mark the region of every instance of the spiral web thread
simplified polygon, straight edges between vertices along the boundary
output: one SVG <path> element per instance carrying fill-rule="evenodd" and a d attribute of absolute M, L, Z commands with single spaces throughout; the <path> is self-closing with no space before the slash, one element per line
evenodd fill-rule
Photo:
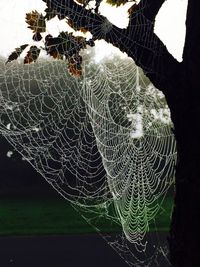
<path fill-rule="evenodd" d="M 151 223 L 156 226 L 155 217 L 160 211 L 166 194 L 173 181 L 176 158 L 175 140 L 171 130 L 170 114 L 163 95 L 154 87 L 130 58 L 114 54 L 110 57 L 97 63 L 93 59 L 96 51 L 92 47 L 87 53 L 83 53 L 84 63 L 84 75 L 80 78 L 74 78 L 67 73 L 65 61 L 41 60 L 34 64 L 24 65 L 19 61 L 6 65 L 1 61 L 0 84 L 0 132 L 47 181 L 82 214 L 85 219 L 99 231 L 99 223 L 102 218 L 110 221 L 111 225 L 116 224 L 122 228 L 122 234 L 108 234 L 103 236 L 109 243 L 126 261 L 131 266 L 158 266 L 164 257 L 167 263 L 167 253 L 166 244 L 161 246 L 159 236 L 153 237 L 148 233 Z M 101 35 L 108 31 L 108 27 L 102 27 Z M 147 43 L 152 44 L 150 39 Z"/>

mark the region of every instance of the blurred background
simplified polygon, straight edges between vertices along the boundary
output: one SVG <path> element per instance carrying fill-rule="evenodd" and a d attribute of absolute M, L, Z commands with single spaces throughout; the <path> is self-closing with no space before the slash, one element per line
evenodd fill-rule
<path fill-rule="evenodd" d="M 60 267 L 65 266 L 74 267 L 85 266 L 89 267 L 98 266 L 110 266 L 111 263 L 118 267 L 128 266 L 119 256 L 94 230 L 70 205 L 67 201 L 60 196 L 44 179 L 40 174 L 36 172 L 30 164 L 23 160 L 21 155 L 18 152 L 14 151 L 12 146 L 1 135 L 0 140 L 0 266 L 39 267 Z"/>

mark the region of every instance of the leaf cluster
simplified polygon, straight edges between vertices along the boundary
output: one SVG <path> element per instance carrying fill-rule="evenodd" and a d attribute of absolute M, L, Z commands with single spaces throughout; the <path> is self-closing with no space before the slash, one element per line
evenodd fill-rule
<path fill-rule="evenodd" d="M 24 44 L 26 45 L 23 45 L 15 49 L 15 51 L 14 51 L 10 54 L 6 63 L 6 64 L 13 61 L 14 60 L 16 60 L 18 58 L 28 45 L 29 44 Z"/>
<path fill-rule="evenodd" d="M 82 58 L 79 54 L 82 49 L 86 49 L 88 44 L 90 47 L 95 45 L 93 39 L 88 40 L 81 36 L 75 36 L 71 33 L 65 32 L 60 32 L 58 36 L 54 37 L 49 34 L 45 37 L 44 44 L 44 49 L 48 55 L 55 59 L 60 60 L 66 60 L 68 63 L 67 67 L 70 74 L 78 77 L 82 75 Z M 48 18 L 44 17 L 36 11 L 34 11 L 29 14 L 26 14 L 26 21 L 29 26 L 28 26 L 34 33 L 33 37 L 34 41 L 38 41 L 42 39 L 41 33 L 46 29 L 46 20 L 53 18 L 53 14 L 48 13 Z M 24 59 L 24 64 L 29 64 L 37 61 L 41 52 L 41 48 L 40 48 L 35 45 L 31 45 Z M 7 63 L 17 59 L 21 54 L 28 46 L 28 43 L 15 49 L 8 58 Z"/>
<path fill-rule="evenodd" d="M 39 56 L 41 50 L 36 46 L 31 46 L 28 52 L 27 53 L 27 54 L 24 59 L 24 64 L 29 64 L 33 62 L 36 62 Z"/>
<path fill-rule="evenodd" d="M 61 32 L 57 37 L 52 37 L 51 35 L 47 35 L 45 39 L 45 49 L 47 53 L 55 59 L 62 59 L 60 60 L 66 59 L 68 62 L 68 69 L 71 74 L 75 76 L 81 76 L 82 72 L 82 68 L 81 66 L 82 62 L 82 58 L 79 54 L 81 49 L 86 49 L 86 45 L 94 46 L 94 42 L 91 38 L 91 40 L 87 41 L 85 37 L 79 36 L 74 37 L 72 33 L 65 32 Z"/>
<path fill-rule="evenodd" d="M 56 38 L 49 34 L 46 37 L 41 35 L 46 32 L 46 23 L 50 20 L 57 16 L 59 20 L 65 19 L 65 16 L 56 12 L 56 11 L 51 8 L 50 4 L 47 3 L 47 7 L 44 11 L 45 15 L 42 14 L 37 11 L 36 10 L 26 14 L 25 20 L 28 25 L 28 27 L 33 33 L 33 40 L 36 42 L 43 40 L 44 47 L 39 47 L 35 45 L 31 45 L 24 59 L 24 64 L 29 64 L 37 61 L 40 55 L 41 49 L 45 50 L 48 55 L 55 59 L 60 60 L 66 60 L 68 63 L 68 72 L 75 76 L 80 76 L 82 73 L 82 58 L 80 55 L 80 51 L 83 49 L 87 49 L 87 45 L 94 46 L 95 44 L 93 39 L 88 40 L 81 36 L 75 36 L 71 33 L 65 32 L 61 32 Z M 28 44 L 25 44 L 14 50 L 10 55 L 6 63 L 10 62 L 17 59 L 26 48 L 27 48 Z M 82 27 L 74 21 L 68 18 L 67 21 L 68 25 L 76 31 L 82 31 L 84 34 L 88 30 Z M 112 5 L 119 6 L 125 4 L 130 0 L 107 0 L 108 3 Z M 88 0 L 78 0 L 78 2 L 84 6 L 88 4 Z M 96 8 L 95 12 L 98 12 L 98 8 L 102 0 L 96 0 Z M 129 10 L 129 15 L 133 12 L 135 4 Z"/>
<path fill-rule="evenodd" d="M 26 14 L 26 22 L 29 26 L 27 27 L 30 28 L 33 32 L 34 33 L 41 33 L 46 31 L 46 24 L 45 17 L 43 15 L 36 11 L 32 11 L 32 12 Z"/>

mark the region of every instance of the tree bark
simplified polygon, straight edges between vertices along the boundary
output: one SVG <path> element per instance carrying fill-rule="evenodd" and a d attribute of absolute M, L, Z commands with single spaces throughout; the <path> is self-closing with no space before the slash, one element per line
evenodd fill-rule
<path fill-rule="evenodd" d="M 180 88 L 174 87 L 174 91 L 175 100 L 171 102 L 171 109 L 172 117 L 175 127 L 175 133 L 177 142 L 178 158 L 178 162 L 176 170 L 176 187 L 175 204 L 172 218 L 170 235 L 169 240 L 171 260 L 173 266 L 179 267 L 196 267 L 200 266 L 200 257 L 199 253 L 200 241 L 200 161 L 200 125 L 199 127 L 200 107 L 199 103 L 200 93 L 198 74 L 200 69 L 200 51 L 199 47 L 200 33 L 199 21 L 200 7 L 200 3 L 195 0 L 189 0 L 186 25 L 186 39 L 183 57 L 182 70 L 179 74 L 179 82 Z"/>

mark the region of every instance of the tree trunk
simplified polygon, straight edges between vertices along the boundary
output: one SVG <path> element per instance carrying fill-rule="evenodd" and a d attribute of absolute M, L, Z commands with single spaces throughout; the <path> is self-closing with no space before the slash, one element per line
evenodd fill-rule
<path fill-rule="evenodd" d="M 176 84 L 174 88 L 174 99 L 171 98 L 168 102 L 171 110 L 172 119 L 175 127 L 175 134 L 177 142 L 178 161 L 176 169 L 176 187 L 175 204 L 172 219 L 169 241 L 171 260 L 172 265 L 178 267 L 196 267 L 200 266 L 200 256 L 199 252 L 200 244 L 200 127 L 199 123 L 200 117 L 200 91 L 199 84 L 200 56 L 199 42 L 200 38 L 199 16 L 200 12 L 200 3 L 196 0 L 189 0 L 186 25 L 187 29 L 186 36 L 186 40 L 181 70 L 174 79 L 176 79 Z"/>
<path fill-rule="evenodd" d="M 200 128 L 198 124 L 200 113 L 200 107 L 196 106 L 196 109 L 191 109 L 190 104 L 183 106 L 182 113 L 180 109 L 179 114 L 175 113 L 174 116 L 175 133 L 177 142 L 178 160 L 176 171 L 176 188 L 175 205 L 172 218 L 171 228 L 169 241 L 170 247 L 171 263 L 172 261 L 173 266 L 188 267 L 196 266 L 196 267 L 200 266 L 200 256 L 198 252 L 200 244 L 200 228 L 198 227 L 200 223 L 200 143 L 199 134 Z M 188 102 L 192 101 L 190 97 Z M 173 109 L 170 110 L 173 114 Z"/>
<path fill-rule="evenodd" d="M 71 18 L 81 25 L 92 31 L 95 40 L 101 37 L 127 53 L 145 72 L 155 86 L 164 92 L 171 112 L 171 116 L 175 127 L 175 134 L 177 142 L 178 157 L 178 161 L 176 169 L 176 185 L 175 206 L 173 211 L 169 241 L 171 260 L 172 265 L 176 267 L 200 267 L 200 253 L 198 253 L 200 246 L 200 125 L 198 125 L 200 114 L 200 90 L 199 86 L 200 56 L 200 49 L 199 45 L 200 37 L 200 0 L 188 0 L 188 8 L 186 26 L 186 40 L 183 57 L 183 62 L 180 64 L 174 60 L 160 40 L 153 34 L 153 25 L 156 14 L 164 0 L 141 0 L 138 13 L 133 14 L 130 25 L 126 30 L 117 29 L 114 25 L 108 32 L 101 36 L 98 35 L 98 32 L 104 22 L 104 17 L 85 10 L 73 1 L 61 0 L 42 0 L 46 2 L 59 13 Z M 139 17 L 144 15 L 148 18 L 143 24 L 139 25 L 138 31 L 131 30 L 137 15 L 140 21 L 144 21 Z"/>

